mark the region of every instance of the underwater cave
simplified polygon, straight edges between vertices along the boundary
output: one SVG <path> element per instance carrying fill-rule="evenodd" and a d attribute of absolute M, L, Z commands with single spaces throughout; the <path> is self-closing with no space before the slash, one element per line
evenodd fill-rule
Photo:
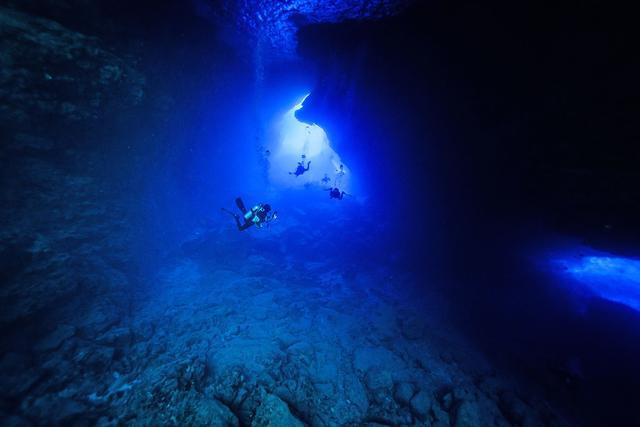
<path fill-rule="evenodd" d="M 0 7 L 0 426 L 526 426 L 639 426 L 640 337 L 640 57 L 637 53 L 638 27 L 630 9 L 599 0 L 586 2 L 365 0 L 171 0 L 165 1 L 5 0 Z"/>

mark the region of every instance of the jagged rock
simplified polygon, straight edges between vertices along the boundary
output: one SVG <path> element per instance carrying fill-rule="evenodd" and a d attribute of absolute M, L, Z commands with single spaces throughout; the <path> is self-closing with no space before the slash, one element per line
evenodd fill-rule
<path fill-rule="evenodd" d="M 468 386 L 461 386 L 454 388 L 452 392 L 454 400 L 459 401 L 470 399 L 476 396 L 476 394 L 472 387 Z"/>
<path fill-rule="evenodd" d="M 450 390 L 442 396 L 442 405 L 445 410 L 449 411 L 452 407 L 454 402 L 454 398 L 453 394 Z"/>
<path fill-rule="evenodd" d="M 420 391 L 411 399 L 410 403 L 412 410 L 422 418 L 426 417 L 432 404 L 432 399 L 430 395 L 425 391 Z"/>
<path fill-rule="evenodd" d="M 187 362 L 181 364 L 178 369 L 177 376 L 178 388 L 182 390 L 189 390 L 193 388 L 200 390 L 204 387 L 207 368 L 204 359 L 196 357 L 195 358 Z"/>
<path fill-rule="evenodd" d="M 112 307 L 102 303 L 101 305 L 92 307 L 90 311 L 84 316 L 77 320 L 76 324 L 78 331 L 82 336 L 93 337 L 97 336 L 120 321 L 119 313 Z"/>
<path fill-rule="evenodd" d="M 296 41 L 296 34 L 299 28 L 303 25 L 315 23 L 335 23 L 347 20 L 355 20 L 378 19 L 385 16 L 390 16 L 402 10 L 409 2 L 405 0 L 383 1 L 379 0 L 373 1 L 356 0 L 334 1 L 329 2 L 322 0 L 265 1 L 255 0 L 240 2 L 228 0 L 211 2 L 215 7 L 208 16 L 226 26 L 233 25 L 241 36 L 235 38 L 237 42 L 243 41 L 242 47 L 258 48 L 275 57 L 290 56 L 295 55 Z"/>
<path fill-rule="evenodd" d="M 382 367 L 394 371 L 401 371 L 405 366 L 404 362 L 397 356 L 386 348 L 380 347 L 366 347 L 357 349 L 354 355 L 354 368 L 364 373 L 366 373 L 370 368 L 377 367 Z"/>
<path fill-rule="evenodd" d="M 237 418 L 227 406 L 214 399 L 202 399 L 193 405 L 193 416 L 190 420 L 190 425 L 199 426 L 232 427 L 238 426 L 239 422 Z"/>
<path fill-rule="evenodd" d="M 51 351 L 56 349 L 67 339 L 73 336 L 76 332 L 76 327 L 69 325 L 59 325 L 54 331 L 41 340 L 34 346 L 34 350 L 41 352 Z"/>
<path fill-rule="evenodd" d="M 351 376 L 345 380 L 345 393 L 350 402 L 355 406 L 352 410 L 356 416 L 365 414 L 367 411 L 369 406 L 369 402 L 367 397 L 365 388 L 360 381 L 356 376 Z"/>
<path fill-rule="evenodd" d="M 120 328 L 115 328 L 108 331 L 96 339 L 97 343 L 104 345 L 119 347 L 125 346 L 130 344 L 132 339 L 131 329 L 124 327 Z"/>
<path fill-rule="evenodd" d="M 238 413 L 240 420 L 243 425 L 250 425 L 258 407 L 261 403 L 266 398 L 267 394 L 263 387 L 259 386 L 250 390 L 247 396 L 241 403 Z"/>
<path fill-rule="evenodd" d="M 431 422 L 434 427 L 450 427 L 450 418 L 448 413 L 446 412 L 434 401 L 431 406 L 431 411 L 433 418 Z"/>
<path fill-rule="evenodd" d="M 40 118 L 53 116 L 73 120 L 102 117 L 106 108 L 137 105 L 144 95 L 144 78 L 125 61 L 102 47 L 97 39 L 70 30 L 53 21 L 0 7 L 0 60 L 0 119 L 4 125 L 15 126 L 23 123 L 28 126 Z"/>
<path fill-rule="evenodd" d="M 376 368 L 371 368 L 367 373 L 365 377 L 365 383 L 367 387 L 371 390 L 381 389 L 379 388 L 389 389 L 393 387 L 393 379 L 391 375 L 387 370 Z"/>
<path fill-rule="evenodd" d="M 226 403 L 241 402 L 243 397 L 246 392 L 243 388 L 246 379 L 244 374 L 239 367 L 235 367 L 215 376 L 211 385 L 207 389 L 207 393 Z M 208 359 L 206 367 L 206 374 L 210 376 L 214 375 L 213 368 L 209 365 L 210 361 Z"/>
<path fill-rule="evenodd" d="M 97 371 L 102 371 L 111 365 L 114 357 L 115 351 L 112 347 L 88 344 L 79 348 L 78 352 L 74 357 L 74 361 L 84 365 Z"/>
<path fill-rule="evenodd" d="M 251 425 L 253 427 L 301 427 L 305 425 L 292 415 L 286 403 L 276 396 L 271 394 L 268 394 L 257 409 Z"/>
<path fill-rule="evenodd" d="M 458 407 L 455 414 L 455 422 L 454 427 L 471 427 L 483 425 L 489 425 L 490 420 L 484 419 L 479 413 L 478 408 L 476 403 L 472 401 L 463 401 Z"/>
<path fill-rule="evenodd" d="M 41 368 L 45 374 L 42 380 L 38 385 L 38 390 L 59 390 L 68 384 L 74 377 L 74 370 L 76 367 L 73 363 L 64 358 L 59 352 L 52 352 L 47 360 L 42 363 Z"/>
<path fill-rule="evenodd" d="M 409 404 L 414 394 L 414 388 L 412 384 L 404 382 L 397 384 L 394 395 L 395 399 L 400 403 L 405 405 Z"/>

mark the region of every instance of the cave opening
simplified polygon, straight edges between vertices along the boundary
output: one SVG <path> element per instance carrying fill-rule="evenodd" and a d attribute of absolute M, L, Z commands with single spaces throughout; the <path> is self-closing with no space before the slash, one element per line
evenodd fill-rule
<path fill-rule="evenodd" d="M 0 136 L 0 220 L 0 332 L 0 417 L 11 425 L 544 425 L 640 425 L 634 401 L 640 381 L 639 222 L 637 101 L 640 95 L 633 14 L 598 1 L 576 4 L 387 1 L 246 1 L 132 2 L 125 7 L 106 1 L 10 0 L 0 7 Z"/>

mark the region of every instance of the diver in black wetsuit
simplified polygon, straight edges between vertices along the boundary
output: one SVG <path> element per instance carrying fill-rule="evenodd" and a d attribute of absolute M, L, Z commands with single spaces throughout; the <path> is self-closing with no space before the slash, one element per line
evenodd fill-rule
<path fill-rule="evenodd" d="M 298 165 L 295 171 L 296 172 L 289 172 L 290 175 L 295 175 L 296 177 L 301 175 L 305 173 L 305 172 L 309 170 L 310 162 L 309 160 L 305 169 L 304 165 L 304 160 L 303 160 L 299 162 L 298 161 Z"/>
<path fill-rule="evenodd" d="M 260 228 L 277 218 L 277 212 L 274 211 L 270 216 L 271 206 L 268 204 L 259 204 L 255 206 L 250 210 L 247 210 L 241 198 L 239 197 L 234 200 L 237 206 L 243 215 L 243 222 L 240 221 L 240 216 L 222 207 L 223 211 L 233 216 L 239 231 L 243 231 L 254 225 Z"/>
<path fill-rule="evenodd" d="M 341 192 L 336 186 L 335 188 L 331 188 L 326 191 L 329 191 L 329 195 L 331 199 L 337 199 L 342 200 L 345 195 L 349 195 L 343 191 Z"/>

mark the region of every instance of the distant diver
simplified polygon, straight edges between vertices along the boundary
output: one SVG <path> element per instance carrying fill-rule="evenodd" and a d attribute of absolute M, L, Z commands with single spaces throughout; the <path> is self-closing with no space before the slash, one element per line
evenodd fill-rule
<path fill-rule="evenodd" d="M 331 181 L 331 179 L 325 172 L 325 174 L 321 181 L 325 184 L 326 184 Z"/>
<path fill-rule="evenodd" d="M 336 187 L 332 188 L 327 189 L 328 192 L 329 190 L 329 197 L 332 199 L 337 199 L 341 200 L 343 199 L 345 195 L 349 195 L 343 191 L 341 191 Z"/>
<path fill-rule="evenodd" d="M 305 169 L 304 165 L 304 160 L 299 162 L 298 161 L 298 165 L 295 171 L 296 172 L 289 172 L 290 175 L 295 175 L 296 177 L 301 175 L 308 171 L 311 162 L 309 160 Z"/>
<path fill-rule="evenodd" d="M 261 203 L 255 206 L 251 210 L 247 210 L 241 198 L 239 197 L 235 199 L 236 205 L 242 213 L 244 222 L 241 222 L 240 215 L 234 213 L 222 207 L 223 211 L 233 216 L 239 231 L 243 231 L 254 225 L 260 228 L 274 220 L 277 219 L 277 211 L 274 211 L 270 216 L 271 206 L 268 204 L 263 204 Z"/>
<path fill-rule="evenodd" d="M 338 169 L 337 167 L 335 173 L 336 173 L 334 181 L 334 186 L 337 186 L 342 180 L 342 179 L 346 173 L 344 169 L 344 165 L 342 164 L 341 163 Z"/>

